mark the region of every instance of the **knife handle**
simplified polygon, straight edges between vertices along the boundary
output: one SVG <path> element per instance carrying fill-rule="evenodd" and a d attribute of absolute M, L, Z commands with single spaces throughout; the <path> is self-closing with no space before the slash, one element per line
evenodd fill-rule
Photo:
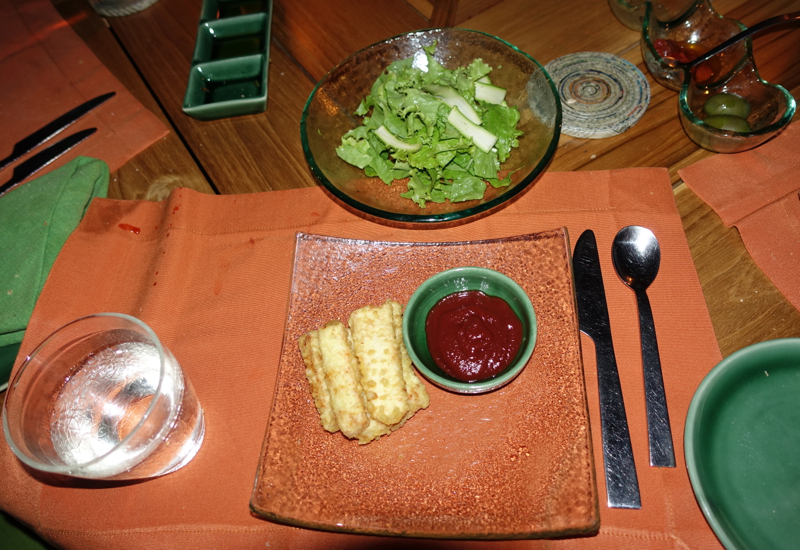
<path fill-rule="evenodd" d="M 602 432 L 608 507 L 641 509 L 641 502 L 637 475 L 615 355 L 612 344 L 595 340 Z"/>
<path fill-rule="evenodd" d="M 649 300 L 646 291 L 636 291 L 639 313 L 646 405 L 649 439 L 650 465 L 656 467 L 675 467 L 675 460 L 671 430 L 656 334 L 652 312 Z"/>

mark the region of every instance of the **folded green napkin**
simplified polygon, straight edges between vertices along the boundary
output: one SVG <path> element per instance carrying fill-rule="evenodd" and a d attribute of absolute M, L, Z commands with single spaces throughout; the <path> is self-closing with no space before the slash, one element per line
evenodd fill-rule
<path fill-rule="evenodd" d="M 56 257 L 69 236 L 79 223 L 93 197 L 106 197 L 108 191 L 109 169 L 105 161 L 84 157 L 78 157 L 63 167 L 20 185 L 0 197 L 0 385 L 6 381 L 11 368 L 7 363 L 9 355 L 12 364 L 35 304 Z"/>

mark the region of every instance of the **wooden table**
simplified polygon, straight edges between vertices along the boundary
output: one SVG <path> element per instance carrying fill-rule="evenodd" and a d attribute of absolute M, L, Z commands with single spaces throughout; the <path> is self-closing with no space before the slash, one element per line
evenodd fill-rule
<path fill-rule="evenodd" d="M 485 31 L 513 43 L 543 64 L 566 54 L 583 51 L 611 52 L 633 62 L 648 76 L 652 96 L 649 108 L 638 124 L 620 136 L 598 140 L 577 139 L 562 134 L 550 171 L 601 170 L 634 167 L 665 167 L 669 170 L 677 203 L 723 356 L 755 342 L 781 337 L 800 336 L 800 312 L 788 303 L 750 258 L 735 228 L 727 229 L 716 214 L 680 181 L 677 170 L 710 155 L 687 138 L 677 117 L 677 94 L 654 82 L 643 65 L 638 33 L 618 23 L 606 2 L 599 0 L 471 0 L 430 2 L 426 0 L 274 0 L 268 105 L 265 114 L 202 122 L 185 115 L 181 108 L 197 31 L 201 0 L 162 0 L 138 15 L 104 19 L 93 13 L 86 0 L 52 0 L 62 15 L 124 85 L 171 128 L 172 132 L 111 175 L 110 198 L 160 200 L 174 187 L 187 187 L 210 193 L 248 193 L 319 185 L 307 167 L 300 144 L 299 121 L 303 107 L 314 86 L 335 64 L 359 49 L 393 35 L 442 24 Z M 800 97 L 800 32 L 781 31 L 754 39 L 755 57 L 761 76 Z M 750 25 L 773 15 L 800 10 L 800 0 L 718 0 L 713 4 L 719 13 Z"/>

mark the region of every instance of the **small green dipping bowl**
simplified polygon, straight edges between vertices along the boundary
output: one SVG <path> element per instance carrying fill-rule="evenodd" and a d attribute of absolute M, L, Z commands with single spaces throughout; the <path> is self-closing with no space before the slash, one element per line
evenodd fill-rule
<path fill-rule="evenodd" d="M 460 267 L 441 272 L 431 277 L 421 284 L 408 301 L 403 318 L 403 328 L 404 342 L 410 357 L 419 372 L 435 386 L 461 394 L 481 394 L 501 388 L 513 380 L 525 367 L 533 351 L 537 336 L 537 322 L 533 306 L 527 294 L 517 283 L 507 276 L 491 269 L 479 267 Z M 523 335 L 521 345 L 516 357 L 506 369 L 493 377 L 475 382 L 464 382 L 451 377 L 436 365 L 427 347 L 426 322 L 429 311 L 444 297 L 454 293 L 476 289 L 487 295 L 500 298 L 507 302 L 522 323 Z"/>

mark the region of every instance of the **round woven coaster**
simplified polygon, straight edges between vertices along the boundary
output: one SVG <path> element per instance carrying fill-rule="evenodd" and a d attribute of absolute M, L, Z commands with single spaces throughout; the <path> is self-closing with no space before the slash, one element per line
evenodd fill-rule
<path fill-rule="evenodd" d="M 555 84 L 561 99 L 563 111 L 562 133 L 574 137 L 600 139 L 623 133 L 637 122 L 647 109 L 650 99 L 650 89 L 645 77 L 638 68 L 626 60 L 612 54 L 596 52 L 581 52 L 557 58 L 544 67 Z"/>

